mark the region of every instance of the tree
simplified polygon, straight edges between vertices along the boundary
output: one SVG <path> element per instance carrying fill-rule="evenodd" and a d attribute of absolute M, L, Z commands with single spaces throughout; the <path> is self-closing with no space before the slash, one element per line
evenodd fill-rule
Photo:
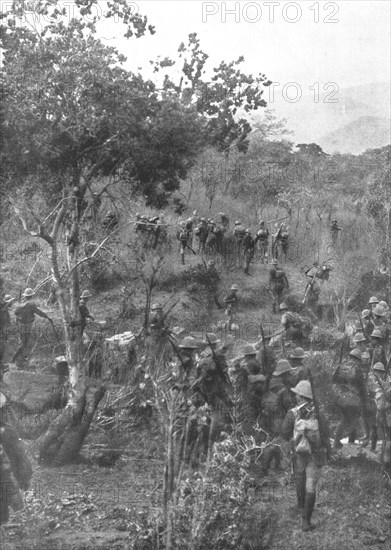
<path fill-rule="evenodd" d="M 2 158 L 5 162 L 3 182 L 10 192 L 12 184 L 24 199 L 14 203 L 14 208 L 26 231 L 44 240 L 50 248 L 52 274 L 63 324 L 66 355 L 70 371 L 68 404 L 51 424 L 38 443 L 42 460 L 59 464 L 73 459 L 79 452 L 98 404 L 104 393 L 104 386 L 88 387 L 86 368 L 84 360 L 79 301 L 80 294 L 78 273 L 80 265 L 90 259 L 81 253 L 80 222 L 84 203 L 92 178 L 119 170 L 124 163 L 127 151 L 122 148 L 123 143 L 136 138 L 136 132 L 144 123 L 142 119 L 157 110 L 155 96 L 151 96 L 149 84 L 123 70 L 120 66 L 123 59 L 114 48 L 108 48 L 95 38 L 95 21 L 88 23 L 80 17 L 64 25 L 56 4 L 50 0 L 37 2 L 34 6 L 37 17 L 51 16 L 51 22 L 40 28 L 24 25 L 16 26 L 14 18 L 25 16 L 27 7 L 24 2 L 16 0 L 8 12 L 3 14 L 2 36 L 4 61 L 1 75 L 4 99 L 2 117 L 3 146 Z M 142 36 L 146 30 L 146 19 L 132 14 L 123 0 L 110 4 L 112 13 L 121 13 L 127 28 L 127 35 Z M 91 12 L 95 1 L 76 1 L 80 16 Z M 136 84 L 140 100 L 136 109 L 128 98 Z M 66 255 L 61 254 L 63 247 L 59 236 L 64 228 L 66 236 Z M 33 195 L 44 197 L 45 202 L 31 206 Z M 94 257 L 107 238 L 89 256 Z"/>

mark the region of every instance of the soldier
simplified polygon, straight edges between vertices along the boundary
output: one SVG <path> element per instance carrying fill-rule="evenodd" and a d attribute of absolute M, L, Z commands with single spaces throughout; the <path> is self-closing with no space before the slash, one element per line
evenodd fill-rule
<path fill-rule="evenodd" d="M 208 236 L 208 226 L 205 218 L 201 218 L 200 221 L 199 225 L 197 226 L 195 230 L 195 234 L 198 239 L 199 244 L 198 248 L 198 252 L 204 253 Z"/>
<path fill-rule="evenodd" d="M 229 228 L 229 224 L 230 224 L 228 216 L 225 213 L 221 212 L 219 214 L 221 222 L 222 225 L 225 230 Z"/>
<path fill-rule="evenodd" d="M 368 301 L 370 311 L 372 312 L 374 308 L 378 305 L 380 301 L 376 296 L 372 296 L 371 298 L 370 296 L 369 303 Z"/>
<path fill-rule="evenodd" d="M 281 320 L 281 324 L 283 331 L 283 335 L 289 339 L 296 342 L 301 343 L 304 337 L 303 330 L 304 326 L 303 321 L 297 313 L 289 311 L 288 306 L 284 303 L 280 303 L 279 309 L 282 315 Z"/>
<path fill-rule="evenodd" d="M 376 421 L 379 432 L 379 435 L 382 440 L 381 455 L 381 462 L 385 470 L 391 475 L 391 378 L 387 373 L 384 364 L 378 361 L 373 368 L 373 378 L 376 385 L 375 396 L 375 400 L 377 412 Z"/>
<path fill-rule="evenodd" d="M 255 241 L 258 243 L 259 250 L 262 263 L 266 263 L 268 258 L 269 236 L 269 230 L 267 229 L 263 220 L 260 220 L 259 225 L 259 229 L 257 232 Z"/>
<path fill-rule="evenodd" d="M 312 309 L 315 314 L 317 313 L 317 309 L 321 288 L 316 279 L 317 275 L 320 270 L 318 262 L 314 262 L 313 267 L 306 271 L 307 284 L 304 296 L 303 303 L 307 303 L 308 307 Z"/>
<path fill-rule="evenodd" d="M 180 223 L 180 227 L 177 233 L 177 237 L 180 243 L 180 249 L 181 261 L 182 265 L 185 265 L 185 252 L 186 248 L 188 248 L 194 252 L 190 245 L 189 244 L 189 233 L 186 227 L 186 223 L 185 221 L 181 221 Z"/>
<path fill-rule="evenodd" d="M 370 322 L 370 329 L 372 334 L 375 329 L 380 331 L 385 344 L 389 338 L 389 330 L 386 322 L 385 321 L 385 313 L 383 309 L 378 304 L 372 311 L 372 318 Z"/>
<path fill-rule="evenodd" d="M 6 397 L 0 392 L 0 447 L 1 491 L 0 514 L 0 524 L 2 525 L 8 522 L 9 516 L 9 507 L 11 506 L 15 512 L 23 508 L 23 502 L 20 493 L 20 489 L 25 490 L 29 489 L 29 484 L 32 474 L 32 470 L 30 462 L 19 439 L 18 434 L 8 418 L 6 402 Z"/>
<path fill-rule="evenodd" d="M 87 320 L 88 320 L 94 321 L 94 319 L 92 315 L 91 315 L 87 306 L 88 300 L 93 296 L 88 290 L 84 290 L 80 296 L 79 307 L 81 320 L 80 321 L 81 331 L 82 335 L 87 325 Z"/>
<path fill-rule="evenodd" d="M 370 450 L 375 453 L 376 449 L 378 433 L 377 424 L 377 411 L 375 398 L 376 394 L 377 386 L 376 380 L 372 371 L 370 371 L 365 378 L 367 391 L 366 408 L 364 417 L 365 437 L 361 443 L 361 447 L 366 447 L 370 441 L 371 445 Z M 382 363 L 376 363 L 372 368 L 376 370 L 380 364 L 384 368 Z"/>
<path fill-rule="evenodd" d="M 289 289 L 289 283 L 287 279 L 286 275 L 283 269 L 279 267 L 277 259 L 273 259 L 271 263 L 271 267 L 269 271 L 269 284 L 268 288 L 272 293 L 273 297 L 272 308 L 272 312 L 275 313 L 281 302 L 283 293 L 285 289 Z"/>
<path fill-rule="evenodd" d="M 179 363 L 179 373 L 178 371 L 179 378 L 184 385 L 188 388 L 192 377 L 194 378 L 195 374 L 195 360 L 194 355 L 198 347 L 195 339 L 189 336 L 190 337 L 185 337 L 179 345 L 180 351 L 178 355 Z"/>
<path fill-rule="evenodd" d="M 365 381 L 361 367 L 360 369 L 361 358 L 361 354 L 358 349 L 354 349 L 349 352 L 349 358 L 343 362 L 334 372 L 332 380 L 336 394 L 340 398 L 335 402 L 340 410 L 342 417 L 336 429 L 334 440 L 334 448 L 338 449 L 342 447 L 341 439 L 345 432 L 349 437 L 349 443 L 354 443 L 361 413 L 366 405 L 366 392 Z"/>
<path fill-rule="evenodd" d="M 277 258 L 281 253 L 281 258 L 283 258 L 285 262 L 287 261 L 289 244 L 289 235 L 290 237 L 289 231 L 287 226 L 283 222 L 281 230 L 277 239 L 277 251 L 279 248 L 280 254 L 278 253 Z"/>
<path fill-rule="evenodd" d="M 338 221 L 337 220 L 333 220 L 331 224 L 330 230 L 331 234 L 332 244 L 334 247 L 337 243 L 339 235 L 339 231 L 341 231 L 341 229 L 338 225 Z"/>
<path fill-rule="evenodd" d="M 365 336 L 369 337 L 371 333 L 370 322 L 369 324 L 370 318 L 370 310 L 368 309 L 364 309 L 361 314 L 361 319 Z"/>
<path fill-rule="evenodd" d="M 296 485 L 298 510 L 302 512 L 302 530 L 306 532 L 311 530 L 315 527 L 311 524 L 311 520 L 316 498 L 316 488 L 321 468 L 326 462 L 326 458 L 331 456 L 331 452 L 328 422 L 322 413 L 316 412 L 311 385 L 309 381 L 301 381 L 292 390 L 296 395 L 297 405 L 288 412 L 284 420 L 282 428 L 282 435 L 284 439 L 291 440 L 293 455 L 292 459 Z"/>
<path fill-rule="evenodd" d="M 309 369 L 304 363 L 304 359 L 308 357 L 308 356 L 301 347 L 296 347 L 291 353 L 288 358 L 294 371 L 291 373 L 293 382 L 292 385 L 295 386 L 302 380 L 309 380 Z"/>
<path fill-rule="evenodd" d="M 244 238 L 243 239 L 242 244 L 244 259 L 245 266 L 244 271 L 245 274 L 249 275 L 249 269 L 250 263 L 254 256 L 255 248 L 255 241 L 251 234 L 250 229 L 246 229 Z"/>
<path fill-rule="evenodd" d="M 383 343 L 383 335 L 379 329 L 374 329 L 370 337 L 371 343 L 369 347 L 369 351 L 371 358 L 371 364 L 378 362 L 382 362 L 383 364 L 387 364 L 386 354 L 385 349 Z"/>
<path fill-rule="evenodd" d="M 22 366 L 27 359 L 27 353 L 32 334 L 35 315 L 37 315 L 50 321 L 52 321 L 46 313 L 39 309 L 33 299 L 35 295 L 33 289 L 27 288 L 22 295 L 24 299 L 24 304 L 15 308 L 15 314 L 17 322 L 19 334 L 19 346 L 11 361 L 13 364 L 22 354 L 23 358 L 19 365 Z"/>
<path fill-rule="evenodd" d="M 231 322 L 234 314 L 237 313 L 238 307 L 238 300 L 237 293 L 239 289 L 238 285 L 237 284 L 233 284 L 230 289 L 230 291 L 224 299 L 224 303 L 227 305 L 225 312 Z"/>
<path fill-rule="evenodd" d="M 249 434 L 253 432 L 253 427 L 261 413 L 262 407 L 261 409 L 262 396 L 265 390 L 266 377 L 261 373 L 261 366 L 259 362 L 256 358 L 257 353 L 255 349 L 252 345 L 245 345 L 242 351 L 242 355 L 243 359 L 240 365 L 241 369 L 245 372 L 247 383 L 245 402 L 246 408 L 246 413 L 245 426 L 246 424 L 245 432 Z"/>
<path fill-rule="evenodd" d="M 245 234 L 245 230 L 242 226 L 240 221 L 236 221 L 235 226 L 233 231 L 234 241 L 235 239 L 236 254 L 238 266 L 241 266 L 242 262 L 242 242 L 244 238 Z"/>

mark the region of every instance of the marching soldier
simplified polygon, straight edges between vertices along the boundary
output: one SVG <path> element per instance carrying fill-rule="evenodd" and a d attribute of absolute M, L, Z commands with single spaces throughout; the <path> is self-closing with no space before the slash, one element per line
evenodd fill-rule
<path fill-rule="evenodd" d="M 233 235 L 235 240 L 236 252 L 238 266 L 241 266 L 242 262 L 242 244 L 245 234 L 245 230 L 242 226 L 240 221 L 236 221 L 235 226 L 233 231 Z"/>
<path fill-rule="evenodd" d="M 195 377 L 195 359 L 194 355 L 198 347 L 198 346 L 194 338 L 189 336 L 185 337 L 179 345 L 180 350 L 177 356 L 179 360 L 178 367 L 178 375 L 181 382 L 188 388 L 190 383 L 191 379 Z"/>
<path fill-rule="evenodd" d="M 196 227 L 195 231 L 195 235 L 198 239 L 199 244 L 198 248 L 198 252 L 200 253 L 204 253 L 208 236 L 208 226 L 205 218 L 201 218 L 198 227 Z"/>
<path fill-rule="evenodd" d="M 331 224 L 330 230 L 331 234 L 332 244 L 334 247 L 337 243 L 339 235 L 339 233 L 341 230 L 342 229 L 338 226 L 338 222 L 337 220 L 333 220 Z"/>
<path fill-rule="evenodd" d="M 255 241 L 251 234 L 250 229 L 246 229 L 244 237 L 242 243 L 244 259 L 245 264 L 244 273 L 249 275 L 249 271 L 250 263 L 254 256 L 255 248 Z"/>
<path fill-rule="evenodd" d="M 224 299 L 224 303 L 227 305 L 225 313 L 229 317 L 231 321 L 232 319 L 233 314 L 237 312 L 238 308 L 238 300 L 237 293 L 239 289 L 238 285 L 237 284 L 233 284 L 230 289 L 230 291 Z"/>
<path fill-rule="evenodd" d="M 228 216 L 225 213 L 221 212 L 219 214 L 221 222 L 222 225 L 225 230 L 229 228 L 229 224 L 230 224 Z"/>
<path fill-rule="evenodd" d="M 268 288 L 272 293 L 273 297 L 272 308 L 273 313 L 276 313 L 277 308 L 281 302 L 283 293 L 285 289 L 289 289 L 289 283 L 287 279 L 286 275 L 283 269 L 279 267 L 277 259 L 273 259 L 271 263 L 271 267 L 269 271 L 269 284 Z"/>
<path fill-rule="evenodd" d="M 256 235 L 256 243 L 258 243 L 260 255 L 262 263 L 267 262 L 268 255 L 269 239 L 269 230 L 267 229 L 263 220 L 260 220 L 259 225 L 259 229 Z"/>
<path fill-rule="evenodd" d="M 366 405 L 366 390 L 363 372 L 360 366 L 361 360 L 361 352 L 356 348 L 349 352 L 349 358 L 342 363 L 333 374 L 332 380 L 335 385 L 335 391 L 339 399 L 336 403 L 341 413 L 342 417 L 336 429 L 334 440 L 334 448 L 338 449 L 342 447 L 341 438 L 346 433 L 349 438 L 349 443 L 354 443 L 361 413 Z"/>
<path fill-rule="evenodd" d="M 195 255 L 195 252 L 189 244 L 189 240 L 190 236 L 189 231 L 187 228 L 185 220 L 180 222 L 180 227 L 177 233 L 177 237 L 180 243 L 180 249 L 181 261 L 182 265 L 185 265 L 185 252 L 186 248 L 189 248 Z"/>
<path fill-rule="evenodd" d="M 293 466 L 296 484 L 298 508 L 302 514 L 302 531 L 308 531 L 314 529 L 311 520 L 316 498 L 316 488 L 322 466 L 326 464 L 326 458 L 331 456 L 331 452 L 328 422 L 321 412 L 316 411 L 310 381 L 301 381 L 292 390 L 296 395 L 297 405 L 288 412 L 284 420 L 282 428 L 282 435 L 284 439 L 291 440 L 293 456 Z"/>
<path fill-rule="evenodd" d="M 304 337 L 303 330 L 303 322 L 301 318 L 297 313 L 289 311 L 288 307 L 285 303 L 281 303 L 279 307 L 280 311 L 282 315 L 281 320 L 281 325 L 284 333 L 287 338 L 293 341 L 300 343 Z"/>
<path fill-rule="evenodd" d="M 48 315 L 40 309 L 37 306 L 33 299 L 35 295 L 33 289 L 27 288 L 22 295 L 24 299 L 23 305 L 19 306 L 15 309 L 15 314 L 17 322 L 19 334 L 19 339 L 20 341 L 19 346 L 11 361 L 13 363 L 22 355 L 23 357 L 20 366 L 22 366 L 27 359 L 27 351 L 32 337 L 34 320 L 36 315 L 51 321 Z"/>
<path fill-rule="evenodd" d="M 294 372 L 292 372 L 293 386 L 295 386 L 302 380 L 309 380 L 309 371 L 308 367 L 304 363 L 304 361 L 308 356 L 301 347 L 296 347 L 291 353 L 288 357 Z"/>
<path fill-rule="evenodd" d="M 382 362 L 383 364 L 387 364 L 386 354 L 385 349 L 383 343 L 383 335 L 379 329 L 374 329 L 370 337 L 371 343 L 369 347 L 369 351 L 371 358 L 371 364 L 378 362 Z"/>

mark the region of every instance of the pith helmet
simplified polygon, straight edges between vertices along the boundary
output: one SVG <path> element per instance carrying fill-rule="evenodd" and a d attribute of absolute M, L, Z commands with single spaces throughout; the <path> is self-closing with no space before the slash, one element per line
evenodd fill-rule
<path fill-rule="evenodd" d="M 35 293 L 33 289 L 31 288 L 26 288 L 23 294 L 21 295 L 24 297 L 30 297 L 35 295 Z"/>
<path fill-rule="evenodd" d="M 277 259 L 273 259 L 271 262 L 272 265 L 278 265 L 278 260 Z"/>
<path fill-rule="evenodd" d="M 250 234 L 251 232 L 251 231 L 248 227 L 245 231 L 245 233 L 246 233 Z"/>
<path fill-rule="evenodd" d="M 363 319 L 369 317 L 370 315 L 370 310 L 368 309 L 364 309 L 362 312 L 361 316 Z"/>
<path fill-rule="evenodd" d="M 206 333 L 206 337 L 203 343 L 209 344 L 216 344 L 220 342 L 219 338 L 218 340 L 216 334 L 212 333 Z"/>
<path fill-rule="evenodd" d="M 302 359 L 306 357 L 307 357 L 307 355 L 304 351 L 303 348 L 298 347 L 294 349 L 290 355 L 290 358 L 297 359 Z"/>
<path fill-rule="evenodd" d="M 382 335 L 380 330 L 377 329 L 373 330 L 373 331 L 371 335 L 372 338 L 377 338 L 382 339 Z"/>
<path fill-rule="evenodd" d="M 387 302 L 383 301 L 380 301 L 378 305 L 378 306 L 383 308 L 384 311 L 388 311 L 389 310 L 389 306 L 388 306 Z"/>
<path fill-rule="evenodd" d="M 353 357 L 359 360 L 361 360 L 361 353 L 359 349 L 355 348 L 349 352 L 349 356 Z"/>
<path fill-rule="evenodd" d="M 377 316 L 384 316 L 385 314 L 385 312 L 383 308 L 379 305 L 377 305 L 373 310 L 373 314 Z"/>
<path fill-rule="evenodd" d="M 16 299 L 10 295 L 5 295 L 3 299 L 3 302 L 8 304 L 9 303 L 10 303 Z"/>
<path fill-rule="evenodd" d="M 278 376 L 287 372 L 289 372 L 293 370 L 289 361 L 285 359 L 282 359 L 278 361 L 276 369 L 273 374 L 273 376 Z"/>
<path fill-rule="evenodd" d="M 84 290 L 81 295 L 80 297 L 81 299 L 85 298 L 89 298 L 93 296 L 89 291 L 90 290 Z"/>
<path fill-rule="evenodd" d="M 256 351 L 252 345 L 245 345 L 242 351 L 242 355 L 243 357 L 252 355 L 256 355 Z"/>
<path fill-rule="evenodd" d="M 353 341 L 357 343 L 360 342 L 367 340 L 362 332 L 358 332 L 354 335 L 353 340 Z"/>
<path fill-rule="evenodd" d="M 375 296 L 371 296 L 369 300 L 369 304 L 377 304 L 379 303 L 379 299 Z"/>
<path fill-rule="evenodd" d="M 156 302 L 156 303 L 153 304 L 151 308 L 152 311 L 157 310 L 163 309 L 161 304 Z"/>
<path fill-rule="evenodd" d="M 239 290 L 239 288 L 237 284 L 233 284 L 231 287 L 231 290 Z"/>
<path fill-rule="evenodd" d="M 310 382 L 306 380 L 301 380 L 292 390 L 293 392 L 299 395 L 312 400 L 313 399 L 313 395 Z"/>
<path fill-rule="evenodd" d="M 213 260 L 208 260 L 207 265 L 208 267 L 212 267 L 215 266 L 215 261 Z"/>
<path fill-rule="evenodd" d="M 194 338 L 190 337 L 185 337 L 179 345 L 179 348 L 193 349 L 197 349 L 198 347 L 198 346 Z"/>
<path fill-rule="evenodd" d="M 259 225 L 264 225 L 265 221 L 264 223 L 264 220 L 260 220 L 259 223 Z"/>
<path fill-rule="evenodd" d="M 234 225 L 241 225 L 241 222 L 237 220 L 237 222 L 236 220 Z"/>
<path fill-rule="evenodd" d="M 284 302 L 280 304 L 279 309 L 279 310 L 283 311 L 281 310 L 288 310 L 288 307 Z"/>
<path fill-rule="evenodd" d="M 385 372 L 385 369 L 386 371 L 384 364 L 382 362 L 378 362 L 374 364 L 373 369 L 373 370 L 377 370 Z"/>

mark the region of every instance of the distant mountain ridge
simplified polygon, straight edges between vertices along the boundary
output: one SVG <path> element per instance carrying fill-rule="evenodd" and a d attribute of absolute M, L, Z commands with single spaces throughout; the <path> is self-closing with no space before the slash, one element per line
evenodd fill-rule
<path fill-rule="evenodd" d="M 345 153 L 359 154 L 369 148 L 379 148 L 391 143 L 390 120 L 384 118 L 367 116 L 358 119 L 345 126 L 327 134 L 318 139 L 317 142 L 322 148 L 326 152 L 331 154 L 336 152 Z"/>
<path fill-rule="evenodd" d="M 382 82 L 341 89 L 337 89 L 334 85 L 316 98 L 315 93 L 303 97 L 295 103 L 290 103 L 284 100 L 281 94 L 277 94 L 274 102 L 267 106 L 275 110 L 277 117 L 286 117 L 288 128 L 294 131 L 293 140 L 297 143 L 315 142 L 322 146 L 326 152 L 341 152 L 358 154 L 369 148 L 381 147 L 390 143 L 391 107 L 391 87 L 389 82 Z"/>

